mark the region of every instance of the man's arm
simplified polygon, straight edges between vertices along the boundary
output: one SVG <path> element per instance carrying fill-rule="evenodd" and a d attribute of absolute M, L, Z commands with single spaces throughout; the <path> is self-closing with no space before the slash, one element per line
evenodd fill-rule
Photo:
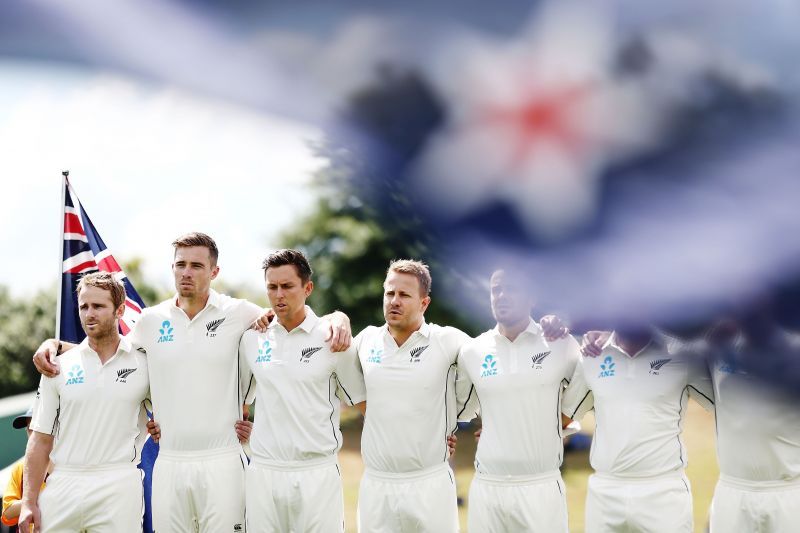
<path fill-rule="evenodd" d="M 19 530 L 27 532 L 33 525 L 38 532 L 41 521 L 38 500 L 40 491 L 49 463 L 49 456 L 53 448 L 54 436 L 33 431 L 27 445 L 25 459 L 22 506 L 19 518 Z"/>
<path fill-rule="evenodd" d="M 38 371 L 42 374 L 48 377 L 54 377 L 59 374 L 60 370 L 59 366 L 55 359 L 57 355 L 75 347 L 77 345 L 64 341 L 59 341 L 55 339 L 47 339 L 39 347 L 33 357 L 33 362 Z"/>
<path fill-rule="evenodd" d="M 364 416 L 366 416 L 367 404 L 366 400 L 365 401 L 354 404 L 354 405 L 361 413 Z"/>
<path fill-rule="evenodd" d="M 569 334 L 569 329 L 559 317 L 555 315 L 545 315 L 540 319 L 539 324 L 543 331 L 546 340 L 550 342 L 564 338 Z"/>
<path fill-rule="evenodd" d="M 563 393 L 562 402 L 562 413 L 569 419 L 576 420 L 580 420 L 587 412 L 593 408 L 594 402 L 593 394 L 585 379 L 582 361 L 575 366 L 575 371 L 568 385 Z"/>
<path fill-rule="evenodd" d="M 607 331 L 589 331 L 584 334 L 582 341 L 581 348 L 582 355 L 586 357 L 598 357 L 602 352 L 605 345 L 610 338 L 611 332 Z"/>
<path fill-rule="evenodd" d="M 330 330 L 325 340 L 330 343 L 331 350 L 334 352 L 341 352 L 347 350 L 350 346 L 352 342 L 352 331 L 349 317 L 344 313 L 340 311 L 336 311 L 322 317 L 330 326 Z"/>

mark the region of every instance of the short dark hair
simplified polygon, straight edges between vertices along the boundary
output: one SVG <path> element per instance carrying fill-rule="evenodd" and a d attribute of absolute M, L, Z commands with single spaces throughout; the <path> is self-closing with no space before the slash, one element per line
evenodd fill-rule
<path fill-rule="evenodd" d="M 79 295 L 82 289 L 89 286 L 98 288 L 104 290 L 109 291 L 115 309 L 121 306 L 126 300 L 126 292 L 123 283 L 112 274 L 108 272 L 98 271 L 83 275 L 76 288 L 76 294 Z"/>
<path fill-rule="evenodd" d="M 289 265 L 295 266 L 298 274 L 304 284 L 310 280 L 313 272 L 307 259 L 303 253 L 297 250 L 291 249 L 281 249 L 270 254 L 263 260 L 262 267 L 265 275 L 268 268 Z"/>
<path fill-rule="evenodd" d="M 185 234 L 173 241 L 172 246 L 176 249 L 186 247 L 206 247 L 209 251 L 211 266 L 215 266 L 217 263 L 219 252 L 216 243 L 209 235 L 199 232 L 191 232 L 186 234 Z"/>

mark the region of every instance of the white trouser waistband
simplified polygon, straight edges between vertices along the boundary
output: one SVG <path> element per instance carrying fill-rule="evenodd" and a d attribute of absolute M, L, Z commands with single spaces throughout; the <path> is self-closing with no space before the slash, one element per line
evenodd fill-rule
<path fill-rule="evenodd" d="M 515 476 L 509 475 L 493 475 L 475 471 L 475 479 L 483 483 L 508 486 L 513 485 L 528 485 L 556 481 L 561 479 L 560 471 L 554 469 L 554 471 L 533 475 Z"/>
<path fill-rule="evenodd" d="M 685 472 L 681 469 L 661 474 L 646 476 L 624 475 L 620 475 L 598 472 L 592 475 L 594 478 L 602 480 L 626 483 L 650 483 L 662 480 L 681 479 L 686 480 Z"/>
<path fill-rule="evenodd" d="M 337 455 L 331 455 L 318 458 L 300 461 L 279 461 L 260 458 L 254 456 L 251 461 L 251 467 L 255 467 L 281 471 L 298 471 L 315 469 L 328 466 L 337 465 Z"/>
<path fill-rule="evenodd" d="M 762 491 L 776 491 L 797 489 L 800 488 L 800 478 L 785 480 L 753 481 L 720 474 L 719 483 L 726 486 L 740 490 L 757 492 Z"/>
<path fill-rule="evenodd" d="M 162 458 L 173 461 L 196 461 L 206 459 L 210 459 L 229 456 L 240 456 L 243 452 L 241 445 L 235 445 L 226 447 L 207 450 L 187 451 L 170 451 L 161 449 L 158 455 L 158 459 Z"/>
<path fill-rule="evenodd" d="M 425 469 L 408 472 L 399 473 L 393 472 L 386 472 L 369 469 L 365 469 L 365 476 L 378 480 L 392 482 L 403 483 L 435 477 L 449 471 L 451 467 L 446 463 L 442 463 Z"/>
<path fill-rule="evenodd" d="M 131 470 L 137 470 L 137 463 L 118 463 L 116 464 L 86 465 L 70 465 L 58 464 L 54 465 L 53 473 L 63 473 L 71 475 L 78 474 L 94 474 L 103 472 L 107 472 Z"/>

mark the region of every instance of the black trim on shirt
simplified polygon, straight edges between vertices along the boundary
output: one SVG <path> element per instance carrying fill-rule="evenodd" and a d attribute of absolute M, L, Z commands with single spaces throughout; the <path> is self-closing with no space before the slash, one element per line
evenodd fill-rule
<path fill-rule="evenodd" d="M 336 444 L 336 448 L 340 447 L 335 428 L 333 421 L 333 416 L 335 412 L 335 408 L 333 403 L 331 399 L 331 380 L 329 377 L 328 383 L 329 387 L 328 396 L 329 402 L 331 406 L 331 413 L 329 418 L 331 423 L 332 431 Z M 333 375 L 331 378 L 336 379 Z"/>
<path fill-rule="evenodd" d="M 456 422 L 458 424 L 458 420 L 461 416 L 467 407 L 470 399 L 474 390 L 474 384 L 472 384 L 469 393 L 464 406 L 461 410 L 461 411 L 457 413 Z"/>
<path fill-rule="evenodd" d="M 572 413 L 573 414 L 569 417 L 574 420 L 575 415 L 578 411 L 583 403 L 587 398 L 590 393 L 592 392 L 590 388 L 587 392 L 583 398 L 576 407 Z"/>

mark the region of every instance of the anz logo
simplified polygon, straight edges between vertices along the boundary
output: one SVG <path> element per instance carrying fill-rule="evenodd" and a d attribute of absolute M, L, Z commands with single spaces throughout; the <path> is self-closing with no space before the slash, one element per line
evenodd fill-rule
<path fill-rule="evenodd" d="M 262 345 L 258 350 L 258 355 L 255 361 L 256 364 L 263 363 L 267 363 L 271 362 L 271 355 L 272 349 L 269 340 L 265 340 Z"/>
<path fill-rule="evenodd" d="M 671 361 L 671 357 L 662 359 L 655 360 L 650 363 L 650 368 L 651 368 L 649 373 L 653 375 L 658 375 L 661 368 Z"/>
<path fill-rule="evenodd" d="M 543 362 L 545 358 L 551 354 L 551 351 L 545 351 L 547 352 L 542 352 L 531 356 L 531 367 L 538 370 L 543 368 Z"/>
<path fill-rule="evenodd" d="M 159 330 L 160 335 L 157 340 L 157 343 L 161 343 L 172 342 L 174 341 L 173 329 L 169 320 L 164 320 L 161 327 Z"/>
<path fill-rule="evenodd" d="M 367 357 L 366 362 L 370 363 L 381 364 L 382 362 L 383 348 L 371 348 L 368 356 Z"/>
<path fill-rule="evenodd" d="M 84 371 L 80 365 L 74 365 L 67 373 L 68 378 L 66 381 L 65 385 L 83 384 L 85 381 Z"/>
<path fill-rule="evenodd" d="M 420 363 L 420 355 L 430 346 L 428 345 L 424 346 L 415 348 L 410 351 L 410 363 Z"/>
<path fill-rule="evenodd" d="M 607 356 L 604 360 L 600 365 L 601 373 L 600 371 L 599 378 L 612 377 L 615 375 L 615 364 L 611 356 Z"/>
<path fill-rule="evenodd" d="M 487 354 L 484 359 L 484 361 L 481 365 L 481 377 L 483 378 L 497 375 L 498 371 L 497 367 L 497 363 L 492 354 Z"/>

